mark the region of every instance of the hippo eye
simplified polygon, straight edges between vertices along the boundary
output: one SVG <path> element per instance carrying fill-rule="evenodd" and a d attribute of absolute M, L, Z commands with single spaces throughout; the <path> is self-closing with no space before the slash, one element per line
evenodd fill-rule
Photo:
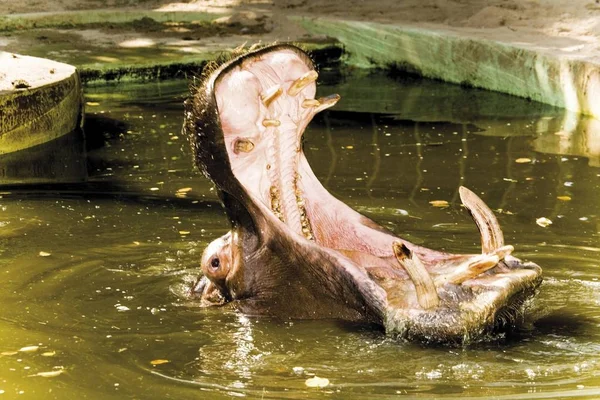
<path fill-rule="evenodd" d="M 211 260 L 211 266 L 214 270 L 215 269 L 219 268 L 220 264 L 220 260 L 216 257 Z"/>

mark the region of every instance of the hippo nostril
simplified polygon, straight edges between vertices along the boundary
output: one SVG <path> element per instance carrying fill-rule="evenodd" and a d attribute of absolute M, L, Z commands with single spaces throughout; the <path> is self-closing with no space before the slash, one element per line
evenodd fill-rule
<path fill-rule="evenodd" d="M 200 276 L 194 283 L 190 288 L 189 293 L 190 296 L 194 296 L 201 295 L 204 291 L 209 281 L 208 280 L 205 276 Z"/>

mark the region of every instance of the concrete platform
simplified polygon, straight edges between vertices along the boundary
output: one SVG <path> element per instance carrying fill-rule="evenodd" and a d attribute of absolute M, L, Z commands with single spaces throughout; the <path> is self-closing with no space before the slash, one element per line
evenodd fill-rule
<path fill-rule="evenodd" d="M 45 59 L 20 55 L 6 52 L 0 52 L 0 155 L 42 144 L 62 136 L 81 126 L 83 117 L 83 100 L 81 83 L 76 68 L 69 65 Z"/>
<path fill-rule="evenodd" d="M 583 43 L 567 37 L 536 37 L 534 32 L 504 26 L 491 30 L 430 24 L 412 25 L 407 22 L 371 22 L 352 20 L 346 16 L 335 19 L 310 16 L 300 9 L 236 8 L 221 8 L 215 11 L 97 10 L 4 15 L 0 19 L 0 49 L 25 52 L 30 55 L 53 59 L 76 66 L 85 84 L 130 81 L 148 81 L 190 76 L 198 73 L 204 64 L 222 52 L 240 45 L 279 40 L 298 42 L 311 50 L 320 66 L 339 66 L 342 53 L 345 66 L 362 69 L 385 69 L 402 73 L 413 73 L 440 80 L 509 94 L 568 110 L 549 111 L 553 122 L 547 126 L 562 139 L 553 143 L 540 144 L 542 148 L 555 147 L 560 154 L 572 132 L 585 131 L 590 143 L 596 143 L 600 112 L 600 54 L 589 50 L 596 42 Z M 400 113 L 406 118 L 414 114 L 424 118 L 423 109 L 431 110 L 431 117 L 460 122 L 471 121 L 474 115 L 489 116 L 489 134 L 510 134 L 504 120 L 520 115 L 524 125 L 530 116 L 522 115 L 518 104 L 510 109 L 500 109 L 492 102 L 484 103 L 475 97 L 465 104 L 451 95 L 430 104 L 413 104 L 410 93 L 390 94 L 390 98 L 369 98 L 369 88 L 360 88 L 360 82 L 352 81 L 347 87 L 338 108 L 349 110 Z M 9 138 L 20 135 L 16 131 L 0 137 L 0 152 L 27 146 L 24 138 L 11 143 Z M 2 113 L 0 127 L 4 130 L 10 117 L 8 111 Z M 17 89 L 14 95 L 28 97 L 34 89 Z M 40 143 L 32 134 L 29 146 Z M 588 151 L 573 150 L 572 154 L 588 154 Z M 360 99 L 360 107 L 352 103 L 352 99 Z M 593 117 L 583 119 L 580 114 Z"/>
<path fill-rule="evenodd" d="M 26 53 L 32 56 L 48 58 L 76 66 L 79 71 L 82 82 L 89 84 L 102 84 L 106 82 L 147 81 L 188 77 L 199 73 L 206 62 L 214 59 L 223 52 L 246 43 L 250 45 L 261 41 L 267 43 L 289 39 L 297 42 L 313 52 L 318 63 L 330 65 L 340 60 L 341 48 L 335 40 L 314 39 L 306 37 L 286 37 L 274 32 L 267 17 L 263 13 L 247 12 L 182 12 L 108 9 L 98 10 L 18 14 L 0 16 L 0 50 Z"/>
<path fill-rule="evenodd" d="M 517 33 L 507 41 L 496 41 L 469 34 L 469 30 L 425 29 L 398 24 L 316 18 L 296 18 L 312 34 L 325 35 L 335 38 L 343 44 L 348 56 L 346 62 L 359 68 L 393 68 L 448 82 L 501 92 L 541 102 L 600 119 L 600 58 L 584 58 L 571 54 L 574 50 L 568 41 L 557 39 L 553 47 L 543 46 Z"/>
<path fill-rule="evenodd" d="M 564 37 L 551 38 L 505 27 L 501 31 L 427 24 L 411 25 L 405 22 L 370 22 L 340 18 L 323 18 L 298 14 L 292 16 L 282 10 L 220 8 L 216 11 L 98 10 L 6 15 L 0 18 L 0 50 L 21 51 L 34 56 L 46 57 L 77 66 L 84 82 L 137 81 L 184 77 L 197 73 L 206 62 L 225 50 L 234 48 L 244 43 L 271 42 L 278 40 L 295 41 L 305 44 L 319 56 L 318 64 L 327 64 L 344 50 L 346 65 L 362 68 L 391 68 L 453 83 L 506 93 L 598 118 L 600 112 L 600 56 L 589 48 L 595 44 Z"/>

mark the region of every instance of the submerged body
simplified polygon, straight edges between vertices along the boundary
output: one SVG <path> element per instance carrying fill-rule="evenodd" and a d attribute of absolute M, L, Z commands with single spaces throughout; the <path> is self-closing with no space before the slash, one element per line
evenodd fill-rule
<path fill-rule="evenodd" d="M 202 256 L 203 274 L 193 288 L 205 304 L 220 304 L 234 300 L 245 313 L 293 318 L 339 318 L 380 324 L 389 332 L 405 337 L 439 341 L 472 339 L 500 326 L 513 323 L 525 299 L 533 295 L 541 280 L 541 269 L 535 264 L 521 262 L 510 254 L 514 248 L 506 245 L 494 214 L 475 194 L 465 188 L 460 189 L 461 199 L 477 223 L 482 236 L 482 253 L 477 255 L 449 254 L 414 245 L 396 236 L 335 198 L 318 182 L 303 153 L 301 141 L 304 130 L 315 114 L 334 105 L 340 98 L 336 95 L 315 99 L 317 73 L 310 58 L 298 48 L 287 45 L 276 45 L 247 53 L 228 62 L 206 76 L 198 90 L 187 103 L 185 129 L 190 137 L 198 166 L 216 185 L 232 225 L 232 231 L 209 245 Z"/>

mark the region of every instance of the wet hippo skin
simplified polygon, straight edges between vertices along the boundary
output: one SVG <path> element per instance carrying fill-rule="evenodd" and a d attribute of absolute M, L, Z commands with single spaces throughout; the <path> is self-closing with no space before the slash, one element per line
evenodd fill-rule
<path fill-rule="evenodd" d="M 184 130 L 192 144 L 196 164 L 205 175 L 214 182 L 231 224 L 231 231 L 211 243 L 204 251 L 201 262 L 202 273 L 190 292 L 206 306 L 219 305 L 231 302 L 246 314 L 305 319 L 332 318 L 379 324 L 390 334 L 409 339 L 464 342 L 483 339 L 493 332 L 509 329 L 517 323 L 526 301 L 534 295 L 541 281 L 541 268 L 535 264 L 521 261 L 511 255 L 513 247 L 505 244 L 502 232 L 492 211 L 470 190 L 460 187 L 461 199 L 475 221 L 481 234 L 482 254 L 450 254 L 415 245 L 398 237 L 333 197 L 316 178 L 302 151 L 302 134 L 315 114 L 335 105 L 340 96 L 316 97 L 316 68 L 307 54 L 297 47 L 282 44 L 249 51 L 205 72 L 202 80 L 186 103 Z"/>

